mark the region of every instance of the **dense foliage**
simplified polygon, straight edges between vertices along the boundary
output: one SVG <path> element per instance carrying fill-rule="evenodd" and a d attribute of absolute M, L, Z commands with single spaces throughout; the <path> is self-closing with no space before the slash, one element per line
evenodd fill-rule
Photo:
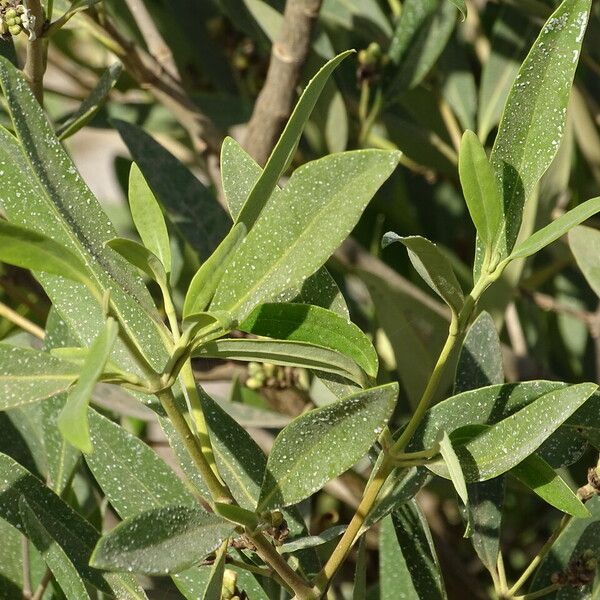
<path fill-rule="evenodd" d="M 29 600 L 105 598 L 299 599 L 596 598 L 600 593 L 600 460 L 600 231 L 600 147 L 598 94 L 600 10 L 591 1 L 319 0 L 193 2 L 189 0 L 0 0 L 0 338 L 0 598 Z M 123 141 L 129 157 L 115 156 L 114 168 L 128 204 L 96 197 L 78 172 L 76 142 L 95 128 Z"/>

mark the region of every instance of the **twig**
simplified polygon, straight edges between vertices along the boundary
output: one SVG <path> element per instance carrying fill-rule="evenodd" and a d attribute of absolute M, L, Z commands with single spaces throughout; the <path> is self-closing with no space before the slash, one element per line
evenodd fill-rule
<path fill-rule="evenodd" d="M 524 595 L 514 597 L 514 600 L 536 600 L 552 593 L 553 592 L 558 590 L 562 587 L 561 584 L 556 583 L 548 586 L 537 591 L 528 593 Z"/>
<path fill-rule="evenodd" d="M 178 76 L 178 70 L 169 47 L 165 42 L 146 6 L 143 0 L 125 0 L 145 41 L 150 53 L 165 70 L 174 76 Z"/>
<path fill-rule="evenodd" d="M 282 26 L 277 40 L 273 43 L 270 62 L 265 83 L 256 101 L 253 113 L 248 124 L 245 142 L 246 149 L 259 164 L 264 164 L 269 155 L 291 112 L 296 94 L 296 87 L 299 81 L 302 69 L 309 52 L 313 29 L 323 0 L 287 0 L 284 13 Z"/>
<path fill-rule="evenodd" d="M 45 338 L 45 331 L 37 325 L 21 315 L 8 306 L 1 302 L 0 303 L 0 317 L 3 317 L 29 333 L 42 340 Z"/>
<path fill-rule="evenodd" d="M 35 592 L 31 597 L 31 600 L 42 600 L 43 597 L 48 585 L 51 581 L 52 575 L 51 571 L 47 568 Z"/>
<path fill-rule="evenodd" d="M 23 71 L 39 104 L 43 106 L 43 98 L 44 94 L 43 85 L 43 78 L 46 67 L 46 51 L 47 47 L 45 39 L 41 37 L 44 25 L 45 18 L 43 9 L 40 0 L 28 0 L 27 7 L 31 12 L 31 16 L 35 19 L 33 35 L 27 44 L 26 59 Z"/>
<path fill-rule="evenodd" d="M 447 101 L 440 95 L 438 102 L 439 110 L 451 140 L 456 153 L 460 151 L 462 132 L 456 117 Z"/>
<path fill-rule="evenodd" d="M 30 600 L 32 593 L 31 572 L 31 568 L 29 548 L 29 540 L 23 535 L 21 539 L 22 567 L 22 575 L 23 579 L 22 590 L 22 594 L 23 600 Z"/>

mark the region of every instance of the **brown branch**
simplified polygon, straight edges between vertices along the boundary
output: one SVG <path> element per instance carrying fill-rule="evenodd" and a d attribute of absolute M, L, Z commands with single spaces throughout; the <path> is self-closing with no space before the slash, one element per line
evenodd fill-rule
<path fill-rule="evenodd" d="M 248 124 L 244 147 L 259 164 L 264 165 L 292 110 L 296 94 L 296 88 L 300 78 L 302 69 L 309 52 L 312 34 L 321 6 L 322 0 L 287 0 L 284 13 L 282 26 L 277 39 L 273 44 L 270 62 L 265 83 L 256 101 L 253 113 Z"/>
<path fill-rule="evenodd" d="M 39 104 L 43 105 L 44 90 L 43 87 L 43 79 L 46 68 L 46 40 L 41 37 L 43 31 L 45 18 L 43 9 L 40 0 L 30 0 L 27 4 L 32 16 L 35 20 L 32 38 L 27 42 L 26 58 L 23 70 L 25 76 Z"/>

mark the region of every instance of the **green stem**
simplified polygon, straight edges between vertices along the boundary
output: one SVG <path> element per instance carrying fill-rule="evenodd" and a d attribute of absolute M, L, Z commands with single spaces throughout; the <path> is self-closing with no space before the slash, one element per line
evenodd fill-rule
<path fill-rule="evenodd" d="M 559 536 L 568 524 L 572 517 L 569 515 L 565 514 L 562 518 L 558 526 L 533 559 L 514 585 L 509 590 L 509 595 L 514 596 L 520 589 L 537 568 L 542 561 L 547 555 Z"/>
<path fill-rule="evenodd" d="M 42 36 L 45 18 L 43 9 L 40 0 L 29 0 L 27 5 L 32 15 L 35 19 L 35 39 L 28 41 L 27 46 L 25 65 L 23 70 L 24 74 L 27 79 L 37 101 L 43 106 L 43 98 L 44 94 L 43 83 L 43 79 L 46 68 L 46 61 L 47 47 L 46 40 Z"/>
<path fill-rule="evenodd" d="M 207 486 L 212 498 L 216 502 L 227 503 L 231 503 L 233 499 L 227 487 L 223 485 L 211 467 L 204 454 L 200 442 L 190 429 L 187 422 L 182 414 L 178 410 L 173 393 L 171 389 L 167 389 L 157 393 L 159 400 L 171 422 L 180 436 L 188 453 L 192 459 Z"/>
<path fill-rule="evenodd" d="M 562 587 L 561 584 L 556 583 L 548 586 L 537 591 L 514 597 L 514 600 L 535 600 L 541 598 L 558 590 Z"/>

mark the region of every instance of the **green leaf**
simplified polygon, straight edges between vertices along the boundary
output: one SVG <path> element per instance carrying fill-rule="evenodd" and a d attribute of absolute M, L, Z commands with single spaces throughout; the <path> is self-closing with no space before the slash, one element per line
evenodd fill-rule
<path fill-rule="evenodd" d="M 218 358 L 251 362 L 265 362 L 277 365 L 299 367 L 321 371 L 338 375 L 353 382 L 362 387 L 366 385 L 366 376 L 354 361 L 335 351 L 312 344 L 295 341 L 279 341 L 264 339 L 219 339 L 205 344 L 194 350 L 193 356 L 202 357 Z"/>
<path fill-rule="evenodd" d="M 152 575 L 164 575 L 182 571 L 200 561 L 217 548 L 233 532 L 233 525 L 217 516 L 209 513 L 198 507 L 182 506 L 170 506 L 147 511 L 124 521 L 99 540 L 89 563 L 96 568 L 117 571 L 130 571 Z"/>
<path fill-rule="evenodd" d="M 225 570 L 225 561 L 227 557 L 227 542 L 224 542 L 219 549 L 216 555 L 210 574 L 206 589 L 202 597 L 202 600 L 221 600 L 222 596 L 223 581 Z"/>
<path fill-rule="evenodd" d="M 600 211 L 600 197 L 596 197 L 585 202 L 564 214 L 540 230 L 531 235 L 527 239 L 516 246 L 509 257 L 511 260 L 528 257 L 536 253 L 540 250 L 558 239 L 584 221 Z"/>
<path fill-rule="evenodd" d="M 77 369 L 72 363 L 54 357 L 44 352 L 0 344 L 0 411 L 43 400 L 68 389 L 78 377 Z"/>
<path fill-rule="evenodd" d="M 267 204 L 280 178 L 290 163 L 298 145 L 304 127 L 327 81 L 340 62 L 355 51 L 349 50 L 338 55 L 324 65 L 310 81 L 303 92 L 267 162 L 263 171 L 246 200 L 235 222 L 244 223 L 249 231 L 253 228 L 259 216 Z"/>
<path fill-rule="evenodd" d="M 264 304 L 257 307 L 239 326 L 240 330 L 260 336 L 264 336 L 276 339 L 306 342 L 334 350 L 351 358 L 371 377 L 376 377 L 378 369 L 378 359 L 377 354 L 371 343 L 362 331 L 350 321 L 326 309 L 305 304 Z"/>
<path fill-rule="evenodd" d="M 465 506 L 468 505 L 469 500 L 468 497 L 467 487 L 460 462 L 457 456 L 452 443 L 446 431 L 443 436 L 439 444 L 440 446 L 440 453 L 445 462 L 451 479 L 455 489 Z"/>
<path fill-rule="evenodd" d="M 592 228 L 580 226 L 572 230 L 569 234 L 569 245 L 577 263 L 586 280 L 595 293 L 600 297 L 600 273 L 598 270 L 600 251 L 600 232 Z"/>
<path fill-rule="evenodd" d="M 241 243 L 247 232 L 244 224 L 236 224 L 210 257 L 201 266 L 192 279 L 185 297 L 183 312 L 184 319 L 190 315 L 201 312 L 206 310 L 210 303 L 228 265 L 235 251 Z"/>
<path fill-rule="evenodd" d="M 118 596 L 117 590 L 125 588 L 130 591 L 122 597 L 140 599 L 147 598 L 142 591 L 136 591 L 136 584 L 128 577 L 105 574 L 89 566 L 89 559 L 99 534 L 89 523 L 42 483 L 40 479 L 34 476 L 8 456 L 0 454 L 0 517 L 19 530 L 26 531 L 19 508 L 20 497 L 24 497 L 29 505 L 39 507 L 39 515 L 43 515 L 43 524 L 50 537 L 60 546 L 83 579 L 102 591 Z"/>
<path fill-rule="evenodd" d="M 493 128 L 499 123 L 506 100 L 517 74 L 533 29 L 531 20 L 524 18 L 522 14 L 508 6 L 502 6 L 500 11 L 493 24 L 490 43 L 490 52 L 489 56 L 482 66 L 481 82 L 479 90 L 478 113 L 478 136 L 484 143 Z"/>
<path fill-rule="evenodd" d="M 44 525 L 44 514 L 40 507 L 31 501 L 27 501 L 22 495 L 19 500 L 19 507 L 21 518 L 25 527 L 25 531 L 27 536 L 38 550 L 68 600 L 82 600 L 89 597 L 84 584 L 76 569 L 60 546 L 51 536 Z"/>
<path fill-rule="evenodd" d="M 540 447 L 542 443 L 588 399 L 598 386 L 588 383 L 570 386 L 543 395 L 526 406 L 463 444 L 455 447 L 467 481 L 484 481 L 497 476 L 511 469 Z M 440 472 L 439 463 L 433 463 L 428 466 Z M 543 422 L 543 427 L 538 426 Z"/>
<path fill-rule="evenodd" d="M 43 272 L 62 276 L 92 288 L 93 286 L 87 272 L 85 264 L 76 256 L 52 239 L 38 232 L 1 220 L 0 225 L 0 261 L 23 268 L 38 272 Z"/>
<path fill-rule="evenodd" d="M 214 197 L 187 167 L 139 127 L 116 119 L 114 124 L 155 195 L 170 223 L 198 254 L 202 260 L 207 259 L 226 235 L 231 223 L 225 211 Z"/>
<path fill-rule="evenodd" d="M 122 519 L 129 518 L 146 510 L 173 505 L 195 507 L 197 503 L 194 497 L 169 466 L 154 451 L 138 438 L 93 410 L 89 410 L 88 415 L 94 452 L 85 456 L 86 462 L 96 480 L 113 507 Z"/>
<path fill-rule="evenodd" d="M 393 72 L 394 78 L 387 93 L 392 98 L 403 91 L 416 87 L 427 75 L 443 51 L 448 41 L 456 23 L 456 8 L 446 0 L 406 0 L 402 5 L 402 12 L 392 39 L 389 51 L 389 55 L 394 68 Z"/>
<path fill-rule="evenodd" d="M 489 259 L 493 258 L 492 253 L 494 245 L 503 223 L 503 202 L 496 175 L 488 160 L 485 150 L 476 135 L 471 131 L 466 131 L 463 136 L 459 154 L 459 173 L 464 196 L 473 222 L 479 236 L 489 255 Z"/>
<path fill-rule="evenodd" d="M 384 235 L 382 242 L 382 247 L 386 248 L 389 244 L 399 241 L 407 247 L 410 260 L 414 268 L 428 285 L 444 300 L 455 314 L 460 313 L 464 300 L 463 293 L 451 265 L 445 255 L 430 241 L 420 236 L 401 237 L 391 231 Z"/>
<path fill-rule="evenodd" d="M 367 551 L 365 537 L 363 536 L 359 540 L 358 548 L 354 581 L 352 600 L 367 600 Z"/>
<path fill-rule="evenodd" d="M 57 127 L 56 134 L 61 141 L 67 139 L 81 129 L 91 121 L 98 111 L 107 100 L 110 92 L 116 83 L 122 73 L 123 67 L 120 62 L 116 62 L 106 69 L 89 95 L 82 103 L 76 111 Z"/>
<path fill-rule="evenodd" d="M 171 251 L 168 233 L 162 211 L 153 192 L 137 164 L 133 163 L 131 167 L 129 181 L 129 204 L 133 220 L 137 230 L 145 246 L 159 258 L 168 274 L 171 270 Z"/>
<path fill-rule="evenodd" d="M 237 250 L 217 289 L 211 308 L 229 310 L 241 321 L 261 302 L 289 300 L 298 294 L 306 278 L 314 273 L 327 259 L 352 230 L 366 206 L 378 189 L 394 170 L 398 162 L 399 153 L 377 150 L 362 150 L 329 156 L 302 166 L 295 171 L 281 194 L 273 195 L 241 246 Z"/>
<path fill-rule="evenodd" d="M 245 150 L 232 138 L 228 137 L 224 140 L 221 151 L 221 164 L 224 192 L 225 198 L 233 219 L 237 218 L 246 199 L 263 172 L 261 168 Z M 348 309 L 344 299 L 337 285 L 325 267 L 321 267 L 316 273 L 305 280 L 296 299 L 290 294 L 289 300 L 321 306 L 348 317 Z M 272 193 L 272 197 L 276 197 L 283 192 L 276 185 Z"/>
<path fill-rule="evenodd" d="M 571 519 L 552 546 L 552 550 L 545 556 L 534 575 L 529 591 L 534 592 L 549 586 L 553 581 L 553 575 L 567 570 L 569 564 L 582 559 L 584 552 L 591 551 L 596 557 L 600 556 L 600 496 L 595 496 L 586 503 L 586 507 L 590 510 L 591 514 L 588 518 Z M 566 587 L 555 594 L 551 594 L 546 597 L 553 600 L 570 598 L 574 600 L 578 598 L 593 597 L 588 587 L 574 589 Z"/>
<path fill-rule="evenodd" d="M 376 440 L 390 416 L 396 401 L 398 387 L 395 383 L 363 391 L 331 405 L 313 410 L 295 419 L 277 436 L 269 456 L 260 498 L 258 510 L 264 510 L 297 503 L 319 490 L 326 483 L 351 467 L 365 454 Z"/>
<path fill-rule="evenodd" d="M 317 535 L 311 536 L 304 536 L 297 539 L 292 539 L 285 542 L 279 548 L 280 552 L 285 553 L 292 553 L 302 549 L 320 546 L 338 538 L 343 534 L 347 527 L 346 525 L 338 525 L 329 528 Z"/>
<path fill-rule="evenodd" d="M 396 600 L 401 589 L 403 597 L 409 600 L 446 600 L 446 595 L 440 569 L 427 522 L 414 500 L 401 507 L 382 521 L 379 546 L 381 600 Z"/>
<path fill-rule="evenodd" d="M 564 0 L 544 25 L 540 34 L 522 65 L 507 100 L 490 160 L 498 176 L 504 199 L 505 229 L 499 250 L 503 254 L 509 254 L 514 246 L 521 224 L 524 205 L 534 190 L 539 180 L 550 164 L 558 149 L 566 121 L 566 109 L 590 10 L 591 0 Z"/>
<path fill-rule="evenodd" d="M 110 316 L 106 322 L 104 329 L 100 332 L 90 348 L 77 382 L 69 393 L 66 403 L 58 419 L 58 427 L 64 438 L 75 447 L 86 453 L 92 452 L 93 448 L 90 437 L 88 418 L 88 408 L 92 393 L 106 365 L 118 333 L 118 325 Z"/>
<path fill-rule="evenodd" d="M 164 285 L 167 281 L 167 275 L 162 262 L 153 252 L 146 247 L 132 240 L 121 238 L 114 238 L 105 244 L 124 258 L 130 263 L 139 269 L 152 279 Z"/>
<path fill-rule="evenodd" d="M 589 517 L 589 511 L 567 484 L 554 470 L 549 464 L 536 454 L 532 454 L 510 470 L 510 474 L 527 486 L 548 503 L 563 512 L 579 518 Z"/>

